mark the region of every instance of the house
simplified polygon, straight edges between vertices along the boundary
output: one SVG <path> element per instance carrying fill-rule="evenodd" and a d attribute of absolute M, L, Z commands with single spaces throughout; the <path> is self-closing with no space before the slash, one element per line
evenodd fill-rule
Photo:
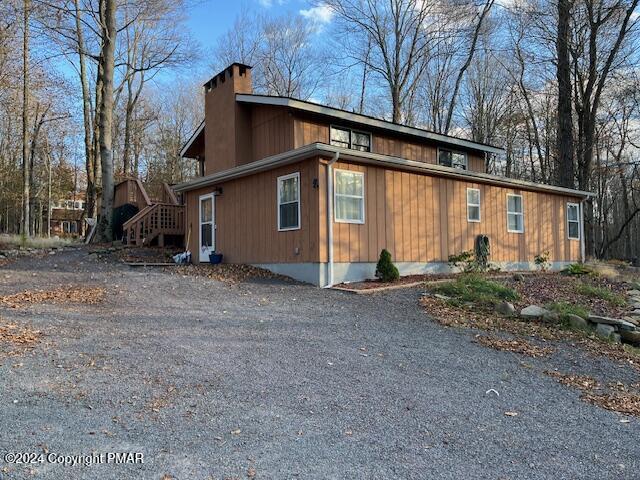
<path fill-rule="evenodd" d="M 83 219 L 85 203 L 81 198 L 84 198 L 84 193 L 73 194 L 73 198 L 62 199 L 51 202 L 50 219 L 50 235 L 56 235 L 62 237 L 76 237 L 84 235 L 84 226 Z M 42 215 L 46 217 L 47 212 Z"/>
<path fill-rule="evenodd" d="M 485 156 L 503 152 L 499 148 L 291 98 L 252 94 L 251 67 L 234 63 L 205 84 L 205 120 L 182 149 L 181 156 L 198 160 L 201 177 L 174 187 L 182 194 L 185 206 L 185 234 L 195 262 L 207 262 L 212 251 L 222 253 L 224 262 L 252 264 L 321 286 L 374 277 L 375 266 L 382 248 L 389 250 L 401 274 L 447 271 L 448 256 L 472 249 L 477 235 L 489 236 L 492 262 L 507 270 L 533 269 L 535 255 L 548 251 L 554 269 L 584 257 L 583 226 L 583 203 L 591 193 L 495 176 L 485 173 Z"/>

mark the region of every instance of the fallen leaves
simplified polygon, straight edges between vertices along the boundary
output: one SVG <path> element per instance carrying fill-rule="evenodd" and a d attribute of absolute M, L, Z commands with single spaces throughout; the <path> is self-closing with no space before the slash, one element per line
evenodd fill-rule
<path fill-rule="evenodd" d="M 480 344 L 487 347 L 502 351 L 506 351 L 525 355 L 536 358 L 547 356 L 553 353 L 554 349 L 550 347 L 541 347 L 522 340 L 515 339 L 513 340 L 504 340 L 496 337 L 482 336 L 477 336 L 476 341 Z"/>
<path fill-rule="evenodd" d="M 625 392 L 614 392 L 616 393 L 597 394 L 587 393 L 582 396 L 583 399 L 588 402 L 596 405 L 602 408 L 620 413 L 636 416 L 640 417 L 640 397 L 637 393 Z"/>
<path fill-rule="evenodd" d="M 253 279 L 267 279 L 292 280 L 288 277 L 279 275 L 265 269 L 244 264 L 194 264 L 175 267 L 170 267 L 166 270 L 175 274 L 189 276 L 204 277 L 223 282 L 233 284 L 238 284 Z"/>
<path fill-rule="evenodd" d="M 72 303 L 95 304 L 102 302 L 106 294 L 105 288 L 99 287 L 67 286 L 49 290 L 28 290 L 10 295 L 0 296 L 0 306 L 11 308 L 19 308 L 28 304 L 41 303 Z"/>
<path fill-rule="evenodd" d="M 590 391 L 599 387 L 598 382 L 593 378 L 588 376 L 580 375 L 564 374 L 557 371 L 550 371 L 548 370 L 543 372 L 552 377 L 562 384 L 576 388 L 583 391 Z"/>
<path fill-rule="evenodd" d="M 28 327 L 20 327 L 15 324 L 0 324 L 0 341 L 5 342 L 24 347 L 31 347 L 36 344 L 39 343 L 41 335 L 41 331 L 32 329 Z"/>
<path fill-rule="evenodd" d="M 640 417 L 640 391 L 637 390 L 637 385 L 628 386 L 621 382 L 610 383 L 608 387 L 611 391 L 607 392 L 601 391 L 601 386 L 596 380 L 588 376 L 565 374 L 555 371 L 545 371 L 544 373 L 554 378 L 559 382 L 567 386 L 578 389 L 583 392 L 580 398 L 587 402 L 608 410 L 624 414 Z"/>

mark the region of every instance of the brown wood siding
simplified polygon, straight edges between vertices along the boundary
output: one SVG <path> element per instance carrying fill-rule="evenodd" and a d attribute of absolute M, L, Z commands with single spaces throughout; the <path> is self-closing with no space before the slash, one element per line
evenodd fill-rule
<path fill-rule="evenodd" d="M 446 262 L 449 256 L 473 248 L 475 239 L 480 234 L 488 234 L 491 244 L 491 262 L 533 262 L 535 255 L 546 251 L 550 252 L 552 261 L 577 261 L 580 257 L 580 241 L 568 240 L 566 229 L 566 202 L 580 202 L 575 198 L 545 193 L 526 191 L 392 170 L 376 167 L 337 162 L 335 168 L 365 172 L 365 224 L 334 223 L 334 254 L 336 262 L 376 262 L 382 248 L 388 249 L 396 262 Z M 522 194 L 524 210 L 524 234 L 507 232 L 507 193 Z M 467 222 L 466 188 L 479 188 L 481 195 L 481 222 Z M 320 237 L 320 260 L 326 262 L 326 210 L 322 208 L 319 215 Z M 325 181 L 320 182 L 320 203 L 325 203 L 326 188 Z M 324 180 L 327 166 L 321 166 L 320 178 Z"/>
<path fill-rule="evenodd" d="M 216 250 L 223 253 L 225 263 L 277 263 L 318 262 L 318 242 L 319 236 L 317 216 L 319 210 L 318 199 L 318 189 L 313 187 L 313 180 L 318 178 L 318 159 L 312 159 L 305 161 L 223 183 L 219 185 L 186 192 L 186 229 L 191 231 L 189 246 L 194 262 L 198 262 L 199 222 L 198 218 L 199 196 L 212 192 L 217 187 L 222 187 L 222 194 L 215 197 Z M 277 177 L 295 172 L 300 172 L 301 191 L 301 229 L 279 233 L 277 226 Z"/>
<path fill-rule="evenodd" d="M 254 161 L 293 149 L 293 119 L 287 110 L 281 107 L 265 106 L 254 106 L 251 113 L 252 143 L 252 157 L 246 161 Z"/>
<path fill-rule="evenodd" d="M 372 131 L 372 152 L 387 155 L 394 156 L 410 160 L 434 164 L 437 164 L 437 145 L 433 143 L 416 141 L 404 136 L 393 136 L 387 132 Z M 293 116 L 294 148 L 318 142 L 329 144 L 330 140 L 329 135 L 331 122 L 313 117 L 301 116 L 297 114 Z M 485 172 L 484 156 L 480 153 L 474 152 L 467 152 L 469 167 L 469 171 Z M 357 128 L 363 131 L 370 131 L 365 128 Z"/>

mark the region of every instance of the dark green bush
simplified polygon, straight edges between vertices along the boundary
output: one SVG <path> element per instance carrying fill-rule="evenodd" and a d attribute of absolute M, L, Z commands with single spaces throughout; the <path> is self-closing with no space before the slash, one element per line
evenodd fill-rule
<path fill-rule="evenodd" d="M 391 254 L 385 249 L 383 249 L 380 254 L 379 260 L 377 264 L 375 273 L 376 277 L 380 279 L 384 282 L 392 282 L 398 280 L 400 276 L 397 267 L 393 264 Z"/>

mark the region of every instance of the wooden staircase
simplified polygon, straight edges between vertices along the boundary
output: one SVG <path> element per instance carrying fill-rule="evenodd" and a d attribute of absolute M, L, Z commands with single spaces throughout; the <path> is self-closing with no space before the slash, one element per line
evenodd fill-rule
<path fill-rule="evenodd" d="M 159 246 L 164 246 L 166 235 L 179 236 L 184 235 L 185 221 L 185 205 L 180 205 L 173 191 L 167 184 L 163 184 L 160 200 L 151 200 L 140 180 L 136 179 L 128 181 L 128 185 L 122 184 L 122 195 L 132 204 L 131 198 L 138 202 L 141 210 L 123 224 L 123 240 L 127 245 L 138 246 L 149 245 L 156 239 Z"/>
<path fill-rule="evenodd" d="M 158 238 L 158 246 L 164 246 L 164 239 L 165 235 L 183 235 L 185 222 L 185 206 L 165 203 L 155 203 L 146 207 L 140 211 L 133 217 L 123 224 L 124 239 L 128 245 L 134 245 L 138 246 L 149 245 L 154 239 Z"/>

